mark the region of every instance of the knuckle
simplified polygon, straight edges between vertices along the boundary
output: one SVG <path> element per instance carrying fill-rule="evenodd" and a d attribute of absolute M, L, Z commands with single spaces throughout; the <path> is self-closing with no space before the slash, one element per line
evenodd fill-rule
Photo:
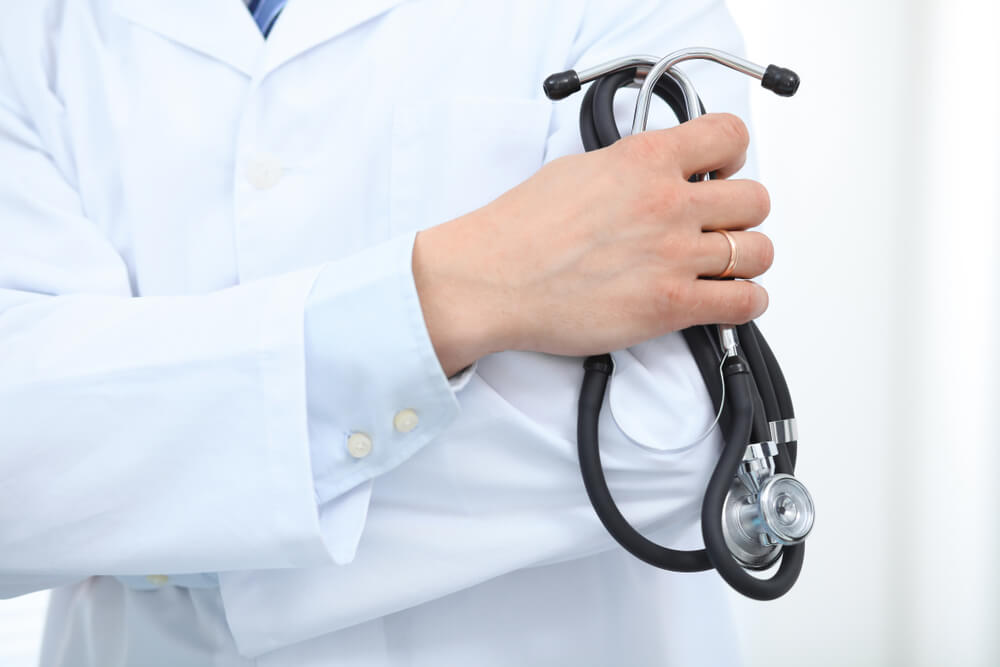
<path fill-rule="evenodd" d="M 666 234 L 661 236 L 654 247 L 658 260 L 666 265 L 675 265 L 680 261 L 697 256 L 704 252 L 699 241 L 698 235 L 682 233 L 678 234 Z"/>
<path fill-rule="evenodd" d="M 668 132 L 662 131 L 649 131 L 627 136 L 614 145 L 619 146 L 626 159 L 644 165 L 661 162 L 672 155 L 674 148 Z"/>
<path fill-rule="evenodd" d="M 654 150 L 654 149 L 648 133 L 639 133 L 624 138 L 615 145 L 619 150 L 619 152 L 625 154 L 626 159 L 646 160 Z"/>
<path fill-rule="evenodd" d="M 658 299 L 655 300 L 659 307 L 656 316 L 661 320 L 672 317 L 676 318 L 679 312 L 683 312 L 689 299 L 690 289 L 684 282 L 676 279 L 665 279 L 658 285 Z"/>
<path fill-rule="evenodd" d="M 689 214 L 693 206 L 689 192 L 684 188 L 669 183 L 661 185 L 646 196 L 647 203 L 659 221 L 672 227 L 682 225 L 690 219 Z M 676 244 L 678 240 L 672 237 L 664 240 L 670 243 Z"/>
<path fill-rule="evenodd" d="M 675 242 L 674 235 L 669 232 L 687 224 L 690 210 L 689 196 L 683 185 L 647 173 L 622 184 L 616 194 L 621 203 L 629 209 L 629 223 L 642 226 L 646 231 L 655 230 L 655 233 L 664 235 L 664 242 Z"/>

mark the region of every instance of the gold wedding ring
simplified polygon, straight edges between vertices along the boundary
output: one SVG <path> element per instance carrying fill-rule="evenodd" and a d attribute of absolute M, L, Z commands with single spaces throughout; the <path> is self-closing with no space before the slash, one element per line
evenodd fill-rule
<path fill-rule="evenodd" d="M 733 236 L 729 231 L 720 229 L 718 230 L 711 230 L 721 234 L 727 239 L 730 249 L 730 255 L 728 264 L 723 272 L 716 277 L 719 279 L 723 279 L 731 277 L 734 273 L 739 257 L 739 249 Z"/>

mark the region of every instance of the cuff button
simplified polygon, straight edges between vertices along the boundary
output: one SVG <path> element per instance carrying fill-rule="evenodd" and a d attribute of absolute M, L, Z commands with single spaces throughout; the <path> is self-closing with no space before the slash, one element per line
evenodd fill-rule
<path fill-rule="evenodd" d="M 354 458 L 359 459 L 367 457 L 371 453 L 373 446 L 372 438 L 367 434 L 362 432 L 354 432 L 348 437 L 347 444 L 348 453 Z"/>
<path fill-rule="evenodd" d="M 394 427 L 398 432 L 407 433 L 415 429 L 419 422 L 419 417 L 415 410 L 407 408 L 396 413 L 393 420 Z"/>

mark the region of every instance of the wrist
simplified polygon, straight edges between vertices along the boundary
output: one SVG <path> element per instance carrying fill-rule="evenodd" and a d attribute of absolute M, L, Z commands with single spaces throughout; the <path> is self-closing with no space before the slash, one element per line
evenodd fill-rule
<path fill-rule="evenodd" d="M 497 289 L 489 282 L 490 269 L 488 258 L 480 256 L 483 235 L 475 233 L 473 221 L 461 218 L 419 232 L 415 240 L 412 259 L 412 270 L 427 330 L 440 363 L 446 375 L 450 377 L 483 356 L 509 348 L 506 343 L 504 310 L 496 297 Z"/>

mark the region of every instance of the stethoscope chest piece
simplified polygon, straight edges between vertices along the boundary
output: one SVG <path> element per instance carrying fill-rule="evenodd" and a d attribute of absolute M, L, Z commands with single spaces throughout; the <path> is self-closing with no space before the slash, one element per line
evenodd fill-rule
<path fill-rule="evenodd" d="M 725 541 L 732 555 L 742 567 L 753 570 L 763 570 L 774 564 L 781 555 L 782 547 L 802 543 L 812 530 L 815 514 L 813 500 L 806 487 L 797 479 L 791 475 L 781 473 L 775 474 L 773 458 L 777 455 L 777 448 L 773 442 L 748 445 L 743 461 L 732 483 L 723 506 L 722 527 Z"/>

